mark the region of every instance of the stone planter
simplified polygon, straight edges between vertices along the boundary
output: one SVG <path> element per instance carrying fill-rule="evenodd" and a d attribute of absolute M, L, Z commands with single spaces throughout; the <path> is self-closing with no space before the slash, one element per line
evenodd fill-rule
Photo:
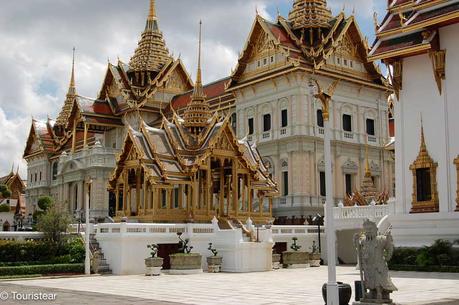
<path fill-rule="evenodd" d="M 281 255 L 279 254 L 273 253 L 272 256 L 272 263 L 273 269 L 278 270 L 276 269 L 280 269 L 280 265 Z"/>
<path fill-rule="evenodd" d="M 309 267 L 309 254 L 308 252 L 298 251 L 286 251 L 282 253 L 283 263 L 284 268 L 302 268 Z"/>
<path fill-rule="evenodd" d="M 159 276 L 161 273 L 161 271 L 163 263 L 163 258 L 159 257 L 151 257 L 145 259 L 146 272 L 145 273 L 146 276 Z"/>
<path fill-rule="evenodd" d="M 201 254 L 195 253 L 186 254 L 182 253 L 170 254 L 170 260 L 171 268 L 170 273 L 177 274 L 190 274 L 195 273 L 202 272 L 202 268 L 201 264 L 202 258 Z"/>
<path fill-rule="evenodd" d="M 310 267 L 320 267 L 321 258 L 321 254 L 319 253 L 311 253 L 309 256 L 309 261 Z"/>
<path fill-rule="evenodd" d="M 208 272 L 211 273 L 217 273 L 221 272 L 222 259 L 223 259 L 222 257 L 218 256 L 211 256 L 207 257 Z"/>
<path fill-rule="evenodd" d="M 352 295 L 352 289 L 350 285 L 345 283 L 339 282 L 337 282 L 338 286 L 339 298 L 339 305 L 348 305 Z M 323 299 L 327 305 L 327 284 L 325 283 L 322 287 L 322 293 Z"/>

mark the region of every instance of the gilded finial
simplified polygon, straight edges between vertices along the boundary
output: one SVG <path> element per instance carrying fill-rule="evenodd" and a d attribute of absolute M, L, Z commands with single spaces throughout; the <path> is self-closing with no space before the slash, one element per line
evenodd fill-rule
<path fill-rule="evenodd" d="M 14 172 L 14 161 L 11 168 L 11 174 L 15 173 Z"/>
<path fill-rule="evenodd" d="M 73 47 L 72 64 L 71 78 L 70 81 L 68 92 L 67 96 L 72 96 L 76 95 L 75 76 L 75 47 Z"/>
<path fill-rule="evenodd" d="M 255 8 L 256 16 L 259 16 L 258 6 L 256 4 Z"/>
<path fill-rule="evenodd" d="M 425 137 L 424 132 L 423 122 L 422 113 L 421 115 L 421 151 L 427 150 L 426 149 Z"/>
<path fill-rule="evenodd" d="M 16 175 L 18 175 L 19 171 L 19 166 L 18 164 L 16 171 Z"/>
<path fill-rule="evenodd" d="M 155 0 L 150 0 L 149 14 L 148 19 L 151 20 L 152 20 L 156 18 L 156 11 Z"/>
<path fill-rule="evenodd" d="M 378 18 L 378 15 L 376 11 L 373 14 L 373 19 L 375 31 L 376 33 L 379 29 Z"/>
<path fill-rule="evenodd" d="M 197 74 L 195 87 L 194 94 L 195 97 L 202 97 L 203 95 L 202 81 L 201 62 L 201 55 L 202 35 L 202 21 L 200 21 L 199 26 L 199 34 L 198 53 L 198 61 Z"/>

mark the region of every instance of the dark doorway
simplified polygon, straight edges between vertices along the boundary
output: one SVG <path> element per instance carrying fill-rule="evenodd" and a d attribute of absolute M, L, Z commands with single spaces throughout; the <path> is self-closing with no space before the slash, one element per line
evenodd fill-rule
<path fill-rule="evenodd" d="M 165 270 L 169 270 L 170 268 L 170 259 L 169 255 L 171 254 L 178 253 L 179 251 L 179 247 L 178 243 L 174 243 L 176 244 L 159 244 L 158 255 L 158 257 L 160 257 L 164 259 L 163 264 L 163 269 Z"/>
<path fill-rule="evenodd" d="M 287 242 L 276 242 L 273 248 L 273 253 L 280 254 L 281 254 L 281 258 L 280 262 L 281 266 L 283 264 L 283 260 L 282 253 L 285 251 L 287 251 Z"/>
<path fill-rule="evenodd" d="M 112 217 L 116 216 L 116 194 L 113 192 L 109 192 L 109 216 Z"/>

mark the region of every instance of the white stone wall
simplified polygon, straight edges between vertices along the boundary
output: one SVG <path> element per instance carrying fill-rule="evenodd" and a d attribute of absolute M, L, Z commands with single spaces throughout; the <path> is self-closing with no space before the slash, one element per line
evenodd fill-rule
<path fill-rule="evenodd" d="M 263 157 L 271 164 L 274 176 L 283 192 L 282 172 L 287 170 L 289 175 L 289 195 L 275 202 L 274 209 L 275 214 L 280 216 L 307 215 L 321 210 L 324 198 L 320 197 L 319 186 L 319 172 L 323 170 L 323 132 L 317 125 L 317 111 L 322 106 L 311 97 L 308 87 L 309 76 L 304 73 L 296 72 L 259 83 L 236 91 L 236 110 L 238 123 L 237 132 L 239 137 L 247 136 L 249 130 L 248 119 L 254 118 L 254 134 L 247 137 L 256 144 Z M 345 196 L 345 184 L 344 175 L 348 173 L 353 175 L 353 187 L 358 188 L 363 177 L 365 160 L 365 144 L 367 140 L 366 125 L 366 118 L 375 120 L 375 136 L 370 139 L 369 158 L 379 191 L 386 190 L 393 195 L 393 176 L 394 164 L 388 153 L 382 148 L 389 141 L 388 126 L 387 91 L 358 86 L 347 82 L 341 82 L 334 96 L 330 115 L 333 135 L 332 154 L 334 162 L 333 167 L 335 172 L 334 191 L 336 203 Z M 352 115 L 352 133 L 345 133 L 342 128 L 342 114 Z M 271 114 L 271 132 L 263 132 L 263 114 Z M 286 128 L 281 128 L 281 112 L 284 108 L 288 110 L 288 124 Z M 315 76 L 324 87 L 329 85 L 332 79 Z"/>

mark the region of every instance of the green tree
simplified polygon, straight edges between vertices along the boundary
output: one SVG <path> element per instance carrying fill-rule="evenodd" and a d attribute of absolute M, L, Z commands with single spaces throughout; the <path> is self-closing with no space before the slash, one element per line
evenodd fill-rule
<path fill-rule="evenodd" d="M 38 207 L 42 210 L 46 212 L 54 203 L 54 199 L 48 196 L 40 196 L 38 200 Z"/>
<path fill-rule="evenodd" d="M 0 184 L 0 193 L 3 198 L 7 198 L 11 197 L 12 192 L 11 191 L 7 186 L 2 184 L 1 186 Z"/>
<path fill-rule="evenodd" d="M 1 204 L 0 207 L 0 212 L 10 212 L 10 206 L 6 204 Z"/>
<path fill-rule="evenodd" d="M 37 230 L 44 233 L 46 239 L 54 245 L 55 245 L 58 253 L 64 247 L 65 243 L 65 234 L 69 225 L 71 224 L 72 220 L 70 214 L 63 210 L 58 208 L 58 206 L 53 204 L 47 210 L 44 214 L 38 217 Z"/>

